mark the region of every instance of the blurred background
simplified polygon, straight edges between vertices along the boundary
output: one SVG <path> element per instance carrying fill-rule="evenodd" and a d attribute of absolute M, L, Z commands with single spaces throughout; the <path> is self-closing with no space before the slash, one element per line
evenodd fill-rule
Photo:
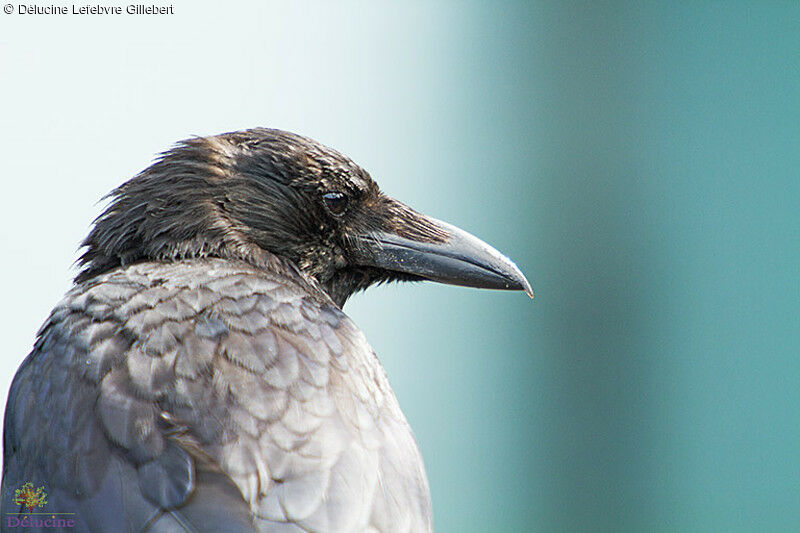
<path fill-rule="evenodd" d="M 178 139 L 255 126 L 279 127 L 308 135 L 349 155 L 373 174 L 384 190 L 424 212 L 461 226 L 513 257 L 532 281 L 537 297 L 423 284 L 377 288 L 353 299 L 346 310 L 361 326 L 382 360 L 427 461 L 438 532 L 538 531 L 798 531 L 800 522 L 800 8 L 798 2 L 527 2 L 175 2 L 173 16 L 0 15 L 0 151 L 3 205 L 0 211 L 0 279 L 5 280 L 0 311 L 0 387 L 4 399 L 15 369 L 31 348 L 36 330 L 71 283 L 78 244 L 103 206 L 98 200 Z"/>

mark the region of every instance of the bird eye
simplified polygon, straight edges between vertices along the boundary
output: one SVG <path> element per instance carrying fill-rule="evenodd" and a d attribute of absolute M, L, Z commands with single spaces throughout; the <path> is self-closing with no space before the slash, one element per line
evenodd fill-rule
<path fill-rule="evenodd" d="M 346 211 L 348 200 L 347 196 L 340 192 L 329 192 L 322 195 L 326 206 L 331 213 L 336 216 L 341 215 Z"/>

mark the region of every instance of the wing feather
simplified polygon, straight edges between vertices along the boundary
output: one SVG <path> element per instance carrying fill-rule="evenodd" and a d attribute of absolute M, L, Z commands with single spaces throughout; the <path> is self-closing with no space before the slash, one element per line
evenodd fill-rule
<path fill-rule="evenodd" d="M 14 378 L 5 419 L 2 499 L 7 502 L 18 484 L 31 480 L 48 486 L 52 504 L 77 512 L 83 523 L 97 531 L 118 531 L 122 520 L 128 531 L 364 531 L 372 527 L 385 531 L 424 531 L 430 529 L 429 494 L 419 452 L 378 361 L 360 331 L 322 294 L 308 294 L 307 285 L 239 263 L 211 259 L 168 264 L 144 263 L 119 269 L 76 287 L 53 312 L 34 349 Z"/>

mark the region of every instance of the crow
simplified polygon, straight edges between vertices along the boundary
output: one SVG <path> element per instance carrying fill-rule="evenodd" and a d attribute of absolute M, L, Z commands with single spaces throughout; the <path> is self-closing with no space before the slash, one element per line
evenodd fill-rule
<path fill-rule="evenodd" d="M 431 496 L 420 452 L 376 354 L 342 308 L 351 294 L 382 282 L 428 280 L 471 287 L 533 291 L 513 262 L 482 241 L 452 225 L 424 216 L 382 193 L 369 174 L 347 157 L 308 138 L 280 130 L 259 128 L 182 141 L 109 195 L 109 204 L 85 238 L 75 285 L 51 313 L 12 382 L 5 415 L 2 490 L 3 529 L 13 529 L 23 522 L 35 530 L 102 531 L 420 532 L 432 530 Z M 39 507 L 18 495 L 27 482 L 47 495 Z"/>

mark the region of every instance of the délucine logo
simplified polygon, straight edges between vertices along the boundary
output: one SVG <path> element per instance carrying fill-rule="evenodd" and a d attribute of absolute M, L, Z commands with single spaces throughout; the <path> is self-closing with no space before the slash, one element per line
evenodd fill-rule
<path fill-rule="evenodd" d="M 10 528 L 71 528 L 75 526 L 74 513 L 35 512 L 39 509 L 43 509 L 48 502 L 44 487 L 35 488 L 33 484 L 28 482 L 15 491 L 14 503 L 23 508 L 17 513 L 7 513 L 5 527 Z"/>
<path fill-rule="evenodd" d="M 26 482 L 20 489 L 16 489 L 15 494 L 14 503 L 23 507 L 28 513 L 32 513 L 36 508 L 43 508 L 46 503 L 47 505 L 47 496 L 43 486 L 35 489 L 32 483 Z"/>

